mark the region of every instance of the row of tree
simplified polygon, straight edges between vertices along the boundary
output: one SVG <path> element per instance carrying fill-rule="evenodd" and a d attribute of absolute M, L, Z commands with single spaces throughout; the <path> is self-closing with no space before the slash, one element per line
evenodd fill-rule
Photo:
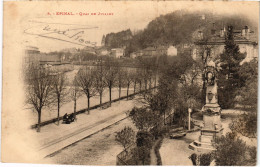
<path fill-rule="evenodd" d="M 76 113 L 77 99 L 83 94 L 85 94 L 87 98 L 88 113 L 89 113 L 90 103 L 90 99 L 95 96 L 100 96 L 100 105 L 102 105 L 102 99 L 105 89 L 109 89 L 109 101 L 111 106 L 112 98 L 112 89 L 117 87 L 119 92 L 118 97 L 120 100 L 122 88 L 127 88 L 127 98 L 128 100 L 130 87 L 133 87 L 134 94 L 143 91 L 156 87 L 158 74 L 153 66 L 145 61 L 142 62 L 143 67 L 137 68 L 129 68 L 121 67 L 119 62 L 115 59 L 109 59 L 111 58 L 103 59 L 101 58 L 97 66 L 88 67 L 87 65 L 79 69 L 72 82 L 68 80 L 66 73 L 61 71 L 53 70 L 48 67 L 43 67 L 36 63 L 32 63 L 26 66 L 24 73 L 25 74 L 26 96 L 26 103 L 38 112 L 38 126 L 37 131 L 40 131 L 41 117 L 43 109 L 47 107 L 52 107 L 55 105 L 57 108 L 57 113 L 58 123 L 59 125 L 60 113 L 60 109 L 61 105 L 72 100 L 74 103 L 74 117 Z"/>

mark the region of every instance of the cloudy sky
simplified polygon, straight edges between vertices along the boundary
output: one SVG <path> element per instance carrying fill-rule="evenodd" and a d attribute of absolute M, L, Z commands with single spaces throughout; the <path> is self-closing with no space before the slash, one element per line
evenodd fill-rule
<path fill-rule="evenodd" d="M 186 1 L 182 2 L 163 1 L 159 2 L 158 1 L 120 2 L 68 2 L 62 1 L 64 2 L 36 2 L 30 3 L 26 7 L 20 6 L 18 10 L 22 11 L 21 24 L 23 28 L 22 30 L 28 30 L 24 35 L 24 45 L 38 46 L 42 52 L 46 52 L 58 50 L 65 48 L 72 48 L 70 47 L 82 48 L 82 45 L 78 45 L 78 40 L 75 43 L 76 36 L 79 31 L 70 31 L 67 35 L 75 37 L 68 42 L 59 34 L 52 34 L 50 39 L 39 35 L 37 28 L 41 30 L 47 27 L 51 30 L 57 29 L 63 31 L 68 29 L 83 28 L 83 32 L 78 39 L 82 38 L 83 44 L 85 41 L 96 42 L 99 46 L 103 35 L 104 34 L 125 30 L 129 28 L 132 30 L 144 29 L 150 21 L 159 16 L 165 14 L 182 9 L 190 11 L 201 11 L 208 10 L 217 14 L 240 14 L 245 15 L 253 21 L 259 20 L 259 11 L 258 2 L 190 2 Z M 79 12 L 86 13 L 113 13 L 113 15 L 95 15 L 97 16 L 89 15 L 80 16 Z M 73 12 L 73 16 L 56 15 L 55 12 Z M 93 29 L 84 29 L 84 28 L 97 27 Z M 52 23 L 60 23 L 58 26 Z M 48 11 L 51 15 L 47 15 Z M 62 40 L 54 40 L 57 38 Z"/>

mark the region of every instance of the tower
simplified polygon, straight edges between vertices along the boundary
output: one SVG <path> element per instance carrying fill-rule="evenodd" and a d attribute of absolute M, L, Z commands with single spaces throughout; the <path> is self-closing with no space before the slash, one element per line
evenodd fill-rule
<path fill-rule="evenodd" d="M 221 109 L 218 103 L 217 84 L 216 80 L 217 80 L 215 63 L 211 60 L 207 65 L 205 75 L 207 88 L 206 86 L 206 104 L 202 107 L 203 119 L 204 126 L 201 130 L 201 134 L 198 140 L 194 141 L 188 147 L 196 151 L 199 151 L 206 152 L 215 150 L 214 146 L 216 138 L 217 137 L 222 135 L 222 133 L 223 127 L 222 129 L 220 114 L 221 116 Z"/>

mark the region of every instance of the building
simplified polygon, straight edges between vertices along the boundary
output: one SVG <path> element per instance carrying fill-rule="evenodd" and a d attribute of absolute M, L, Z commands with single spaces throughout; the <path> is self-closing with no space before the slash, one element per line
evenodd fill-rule
<path fill-rule="evenodd" d="M 224 28 L 218 31 L 217 30 L 213 28 L 211 31 L 211 36 L 206 40 L 204 36 L 203 35 L 202 31 L 198 31 L 197 38 L 196 42 L 193 44 L 195 44 L 192 50 L 192 55 L 193 59 L 200 59 L 201 49 L 202 47 L 206 47 L 210 49 L 210 54 L 212 59 L 215 60 L 219 58 L 219 55 L 223 53 L 225 45 L 225 39 L 227 32 L 225 26 Z M 235 43 L 239 46 L 240 50 L 241 53 L 245 53 L 246 57 L 244 61 L 249 61 L 253 59 L 258 59 L 258 51 L 257 34 L 250 30 L 248 26 L 246 26 L 241 30 L 233 30 Z M 204 54 L 206 54 L 205 51 Z"/>
<path fill-rule="evenodd" d="M 169 46 L 169 48 L 167 50 L 167 55 L 170 56 L 177 56 L 177 48 L 173 46 Z"/>
<path fill-rule="evenodd" d="M 102 46 L 100 47 L 96 47 L 95 50 L 97 51 L 95 51 L 97 55 L 104 56 L 108 55 L 111 53 L 109 51 L 106 47 Z"/>
<path fill-rule="evenodd" d="M 125 50 L 122 48 L 113 48 L 115 49 L 111 49 L 111 56 L 115 58 L 120 58 L 125 56 Z"/>
<path fill-rule="evenodd" d="M 50 65 L 61 65 L 61 61 L 62 59 L 59 55 L 55 54 L 41 54 L 39 55 L 40 57 L 40 65 L 47 65 L 45 64 Z"/>
<path fill-rule="evenodd" d="M 143 56 L 143 54 L 144 54 L 142 50 L 138 51 L 137 51 L 130 54 L 130 58 L 134 58 L 132 59 Z"/>

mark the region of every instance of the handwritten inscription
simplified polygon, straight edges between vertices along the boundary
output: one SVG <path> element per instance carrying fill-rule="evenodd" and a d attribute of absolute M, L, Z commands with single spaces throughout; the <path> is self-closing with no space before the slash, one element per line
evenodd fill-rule
<path fill-rule="evenodd" d="M 38 36 L 56 40 L 67 42 L 84 46 L 95 46 L 97 42 L 93 42 L 87 39 L 87 32 L 89 33 L 90 29 L 91 30 L 99 28 L 95 26 L 82 26 L 66 24 L 50 23 L 52 24 L 44 23 L 40 23 L 42 24 L 33 27 L 27 28 L 29 29 L 24 30 L 24 33 L 32 35 L 36 35 Z"/>

